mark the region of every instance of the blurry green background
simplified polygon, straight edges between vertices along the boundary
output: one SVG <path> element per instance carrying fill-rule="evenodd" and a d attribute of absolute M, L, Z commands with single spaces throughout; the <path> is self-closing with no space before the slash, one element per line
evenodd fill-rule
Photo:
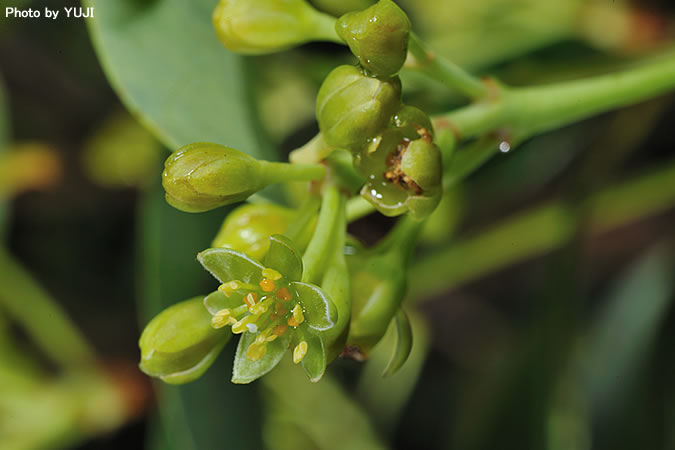
<path fill-rule="evenodd" d="M 229 384 L 232 345 L 200 381 L 181 387 L 154 386 L 137 370 L 139 329 L 158 311 L 180 300 L 212 290 L 212 282 L 193 257 L 209 244 L 227 211 L 192 216 L 172 209 L 164 202 L 158 177 L 168 148 L 198 140 L 212 140 L 277 160 L 315 134 L 314 97 L 324 76 L 337 64 L 353 61 L 343 47 L 317 43 L 269 57 L 236 57 L 222 49 L 208 23 L 214 0 L 183 3 L 176 0 L 91 0 L 98 18 L 90 25 L 99 52 L 97 56 L 84 20 L 0 19 L 0 210 L 4 239 L 0 262 L 0 296 L 32 296 L 13 275 L 17 264 L 55 300 L 92 344 L 107 371 L 124 379 L 130 406 L 110 427 L 91 427 L 66 439 L 6 448 L 163 448 L 174 449 L 261 448 L 264 440 L 281 448 L 514 449 L 675 449 L 675 131 L 675 96 L 669 95 L 535 138 L 513 152 L 499 155 L 450 193 L 429 225 L 411 274 L 410 308 L 415 318 L 416 346 L 405 370 L 388 380 L 378 377 L 387 357 L 378 352 L 367 365 L 339 360 L 330 367 L 330 378 L 311 388 L 280 369 L 265 382 L 243 387 Z M 675 6 L 669 1 L 510 0 L 399 1 L 410 15 L 415 28 L 435 49 L 471 71 L 490 74 L 512 85 L 537 84 L 613 71 L 675 43 Z M 0 332 L 19 353 L 30 356 L 47 379 L 59 379 L 65 371 L 35 343 L 34 331 L 0 302 Z M 463 104 L 463 99 L 446 93 L 441 86 L 404 73 L 405 101 L 435 114 Z M 17 396 L 16 403 L 0 401 L 0 449 L 14 430 L 16 411 L 38 406 L 32 396 Z M 354 223 L 349 230 L 371 244 L 390 228 L 393 220 L 372 216 Z M 28 413 L 23 433 L 48 430 L 58 414 L 32 424 Z M 3 4 L 43 8 L 45 2 L 4 0 Z M 0 358 L 8 372 L 19 371 L 16 360 Z M 56 0 L 49 3 L 51 9 L 78 3 Z M 101 402 L 94 416 L 113 403 Z"/>

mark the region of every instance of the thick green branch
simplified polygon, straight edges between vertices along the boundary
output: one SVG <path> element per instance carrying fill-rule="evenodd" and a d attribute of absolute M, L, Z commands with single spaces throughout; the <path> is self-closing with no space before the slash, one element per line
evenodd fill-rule
<path fill-rule="evenodd" d="M 675 54 L 668 53 L 621 72 L 572 81 L 540 86 L 508 89 L 500 87 L 498 95 L 435 118 L 435 124 L 439 135 L 451 133 L 463 140 L 499 130 L 516 142 L 553 129 L 559 128 L 604 112 L 639 102 L 665 93 L 675 88 Z"/>
<path fill-rule="evenodd" d="M 446 248 L 428 254 L 410 268 L 410 293 L 416 299 L 422 298 L 454 288 L 462 284 L 476 280 L 492 272 L 548 252 L 565 244 L 572 236 L 574 229 L 573 217 L 562 202 L 556 201 L 544 206 L 518 214 L 469 237 L 456 241 Z M 665 168 L 604 190 L 586 200 L 589 213 L 589 223 L 591 235 L 597 235 L 623 226 L 669 209 L 675 205 L 675 161 L 671 161 Z"/>

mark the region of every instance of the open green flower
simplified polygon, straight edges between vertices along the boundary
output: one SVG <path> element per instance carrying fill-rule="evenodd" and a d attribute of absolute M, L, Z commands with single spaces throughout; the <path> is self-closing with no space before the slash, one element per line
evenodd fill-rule
<path fill-rule="evenodd" d="M 442 161 L 440 150 L 431 140 L 431 135 L 427 133 L 418 135 L 414 141 L 407 136 L 405 128 L 389 128 L 370 143 L 366 150 L 357 156 L 356 164 L 360 171 L 366 178 L 366 182 L 361 191 L 361 195 L 370 202 L 384 215 L 395 216 L 408 212 L 414 217 L 420 219 L 427 217 L 438 205 L 442 192 Z"/>
<path fill-rule="evenodd" d="M 232 381 L 236 383 L 249 383 L 269 372 L 278 364 L 289 348 L 293 346 L 293 361 L 301 364 L 309 377 L 314 382 L 321 379 L 325 371 L 327 360 L 325 339 L 322 333 L 332 328 L 337 322 L 337 310 L 331 299 L 318 287 L 312 284 L 300 282 L 303 270 L 302 259 L 290 240 L 281 235 L 273 235 L 270 239 L 270 248 L 261 264 L 242 253 L 227 248 L 217 248 L 205 250 L 198 255 L 198 260 L 210 273 L 222 283 L 218 290 L 204 298 L 205 307 L 212 315 L 212 327 L 218 329 L 231 325 L 233 334 L 242 334 L 235 358 Z"/>

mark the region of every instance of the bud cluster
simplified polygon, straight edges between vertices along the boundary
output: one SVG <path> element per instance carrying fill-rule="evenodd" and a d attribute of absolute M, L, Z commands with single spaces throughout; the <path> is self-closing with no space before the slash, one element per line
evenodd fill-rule
<path fill-rule="evenodd" d="M 350 12 L 339 18 L 336 24 L 336 32 L 348 45 L 359 61 L 359 66 L 339 66 L 330 73 L 322 85 L 317 98 L 317 117 L 321 131 L 327 144 L 333 147 L 352 151 L 357 168 L 367 180 L 360 194 L 385 215 L 394 216 L 409 211 L 414 217 L 423 218 L 430 214 L 440 201 L 442 168 L 440 151 L 433 141 L 433 130 L 428 116 L 419 109 L 401 103 L 401 82 L 397 74 L 405 61 L 411 24 L 404 12 L 391 0 L 381 0 L 363 11 Z"/>

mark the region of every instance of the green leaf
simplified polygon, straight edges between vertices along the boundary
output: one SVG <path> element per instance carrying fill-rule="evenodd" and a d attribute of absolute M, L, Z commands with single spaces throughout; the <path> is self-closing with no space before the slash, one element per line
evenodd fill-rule
<path fill-rule="evenodd" d="M 222 283 L 234 280 L 238 280 L 247 283 L 257 283 L 261 280 L 263 267 L 258 263 L 244 254 L 230 249 L 222 248 L 212 248 L 199 253 L 197 258 L 204 268 L 209 271 L 212 275 Z"/>
<path fill-rule="evenodd" d="M 316 334 L 309 331 L 302 333 L 302 339 L 308 343 L 308 350 L 301 362 L 303 368 L 310 379 L 314 383 L 320 381 L 325 374 L 327 362 L 327 355 L 324 340 L 320 334 Z M 300 339 L 296 339 L 298 342 Z"/>
<path fill-rule="evenodd" d="M 589 333 L 582 363 L 583 380 L 586 393 L 595 406 L 605 411 L 611 411 L 617 408 L 619 403 L 625 398 L 625 394 L 635 382 L 640 370 L 647 364 L 661 325 L 673 300 L 675 288 L 672 259 L 668 246 L 661 246 L 653 249 L 643 256 L 624 273 L 618 277 L 606 304 L 600 313 L 594 326 Z"/>
<path fill-rule="evenodd" d="M 399 310 L 389 326 L 395 329 L 395 339 L 393 347 L 393 351 L 389 361 L 383 372 L 383 377 L 391 376 L 401 368 L 408 358 L 413 346 L 413 338 L 411 325 L 407 315 L 403 309 Z"/>
<path fill-rule="evenodd" d="M 311 284 L 299 282 L 292 282 L 291 286 L 297 293 L 301 305 L 303 309 L 304 316 L 307 323 L 312 329 L 319 331 L 325 331 L 333 327 L 337 322 L 338 314 L 336 306 L 330 298 L 318 287 Z"/>
<path fill-rule="evenodd" d="M 246 84 L 245 59 L 226 51 L 219 42 L 211 22 L 211 17 L 216 4 L 215 0 L 195 0 L 188 2 L 177 0 L 133 1 L 83 0 L 84 6 L 95 8 L 95 18 L 86 20 L 97 53 L 110 82 L 126 106 L 171 149 L 194 142 L 208 141 L 235 147 L 258 158 L 275 159 L 272 146 L 260 145 L 256 124 L 252 122 L 251 100 L 245 95 L 249 90 Z"/>
<path fill-rule="evenodd" d="M 264 265 L 268 268 L 276 270 L 282 274 L 288 281 L 295 281 L 301 279 L 303 269 L 301 256 L 295 247 L 292 241 L 283 235 L 275 234 L 270 237 L 270 247 L 264 259 Z"/>
<path fill-rule="evenodd" d="M 246 352 L 259 333 L 244 332 L 240 338 L 236 353 L 232 375 L 232 382 L 239 384 L 247 384 L 261 377 L 271 371 L 281 360 L 288 350 L 291 340 L 292 332 L 287 332 L 275 340 L 267 343 L 267 352 L 260 360 L 252 361 L 246 357 Z"/>
<path fill-rule="evenodd" d="M 218 291 L 215 291 L 204 298 L 203 302 L 206 309 L 211 315 L 215 315 L 219 311 L 223 309 L 233 309 L 243 304 L 243 294 L 231 293 L 229 297 L 222 292 Z"/>

